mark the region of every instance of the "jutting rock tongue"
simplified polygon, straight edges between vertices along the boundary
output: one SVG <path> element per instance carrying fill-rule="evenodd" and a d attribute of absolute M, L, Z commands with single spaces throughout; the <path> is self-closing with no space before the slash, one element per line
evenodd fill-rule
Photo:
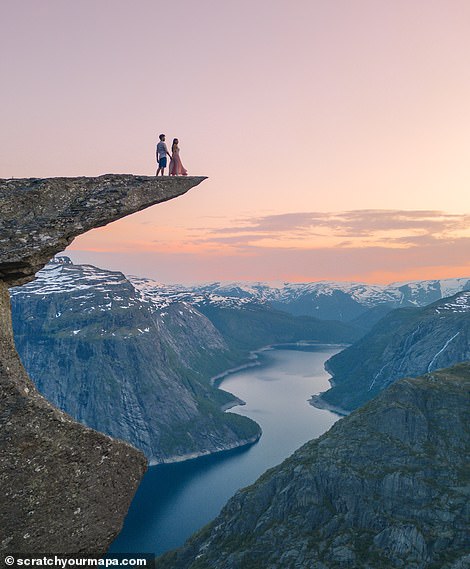
<path fill-rule="evenodd" d="M 130 502 L 146 469 L 146 460 L 141 452 L 129 445 L 85 427 L 54 407 L 38 393 L 23 367 L 14 345 L 8 287 L 33 280 L 35 273 L 56 253 L 62 250 L 79 234 L 160 202 L 177 197 L 201 182 L 205 178 L 160 179 L 127 175 L 108 175 L 97 178 L 64 178 L 16 180 L 0 180 L 0 486 L 2 493 L 0 504 L 0 552 L 8 553 L 39 554 L 52 553 L 94 555 L 102 555 L 120 530 Z"/>
<path fill-rule="evenodd" d="M 164 178 L 111 174 L 93 178 L 73 178 L 21 179 L 0 180 L 0 279 L 12 286 L 23 284 L 34 279 L 34 275 L 57 253 L 64 250 L 76 236 L 153 205 L 182 195 L 205 179 L 205 177 L 184 177 Z"/>

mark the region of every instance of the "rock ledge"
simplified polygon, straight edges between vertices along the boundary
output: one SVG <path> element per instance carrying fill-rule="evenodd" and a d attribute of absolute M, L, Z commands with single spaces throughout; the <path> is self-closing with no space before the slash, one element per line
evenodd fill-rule
<path fill-rule="evenodd" d="M 54 554 L 92 556 L 102 555 L 120 530 L 131 500 L 147 467 L 147 461 L 142 453 L 123 441 L 116 440 L 81 425 L 56 408 L 40 395 L 24 369 L 14 345 L 8 287 L 32 281 L 36 272 L 55 254 L 63 250 L 75 236 L 152 205 L 181 195 L 202 181 L 204 177 L 160 178 L 125 175 L 106 175 L 95 178 L 65 178 L 0 180 L 0 449 L 0 553 L 30 555 Z"/>
<path fill-rule="evenodd" d="M 0 279 L 10 286 L 17 286 L 33 280 L 35 274 L 57 253 L 64 250 L 76 236 L 153 205 L 182 195 L 205 179 L 205 177 L 154 177 L 109 174 L 92 178 L 0 179 Z"/>

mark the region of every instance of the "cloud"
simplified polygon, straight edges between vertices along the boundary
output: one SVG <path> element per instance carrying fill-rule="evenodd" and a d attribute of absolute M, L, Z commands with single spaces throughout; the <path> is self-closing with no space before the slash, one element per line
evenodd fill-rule
<path fill-rule="evenodd" d="M 224 280 L 282 280 L 301 281 L 324 280 L 348 280 L 372 282 L 383 282 L 464 276 L 470 276 L 470 214 L 451 214 L 438 211 L 357 210 L 331 213 L 309 212 L 261 216 L 238 219 L 215 228 L 180 227 L 177 231 L 161 232 L 157 241 L 153 232 L 147 241 L 142 234 L 132 243 L 126 242 L 121 246 L 106 241 L 101 248 L 92 248 L 84 235 L 72 248 L 80 252 L 80 261 L 92 257 L 92 262 L 110 259 L 118 267 L 118 260 L 124 272 L 153 277 L 165 282 Z"/>
<path fill-rule="evenodd" d="M 470 234 L 470 214 L 451 214 L 439 211 L 363 210 L 342 212 L 304 212 L 256 217 L 234 220 L 232 225 L 213 229 L 197 238 L 201 242 L 227 244 L 241 248 L 251 246 L 278 247 L 283 240 L 283 247 L 290 246 L 296 248 L 339 247 L 346 248 L 378 245 L 391 248 L 416 247 L 435 240 L 453 241 Z"/>
<path fill-rule="evenodd" d="M 460 240 L 452 249 L 441 243 L 429 244 L 424 247 L 401 250 L 381 247 L 338 249 L 321 249 L 299 250 L 251 248 L 251 254 L 224 253 L 220 256 L 205 254 L 191 254 L 184 251 L 176 252 L 149 251 L 130 254 L 103 252 L 72 251 L 72 257 L 80 262 L 91 262 L 101 266 L 122 271 L 126 273 L 152 277 L 162 282 L 203 282 L 223 280 L 252 281 L 308 281 L 329 280 L 386 283 L 396 281 L 459 277 L 470 277 L 470 263 L 468 257 L 470 238 Z"/>

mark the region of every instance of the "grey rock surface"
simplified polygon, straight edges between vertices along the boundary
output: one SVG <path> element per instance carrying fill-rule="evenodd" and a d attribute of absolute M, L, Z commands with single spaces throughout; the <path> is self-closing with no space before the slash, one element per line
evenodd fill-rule
<path fill-rule="evenodd" d="M 331 389 L 312 400 L 312 404 L 319 406 L 326 404 L 349 411 L 371 399 L 379 392 L 398 379 L 417 376 L 464 361 L 470 360 L 470 292 L 464 291 L 451 297 L 442 299 L 423 308 L 409 308 L 394 310 L 378 322 L 369 333 L 352 345 L 326 362 L 326 367 L 333 377 Z"/>
<path fill-rule="evenodd" d="M 10 286 L 19 285 L 34 279 L 34 275 L 57 253 L 63 251 L 77 235 L 153 205 L 180 196 L 203 181 L 206 177 L 153 177 L 109 174 L 93 178 L 86 177 L 34 179 L 0 179 L 0 279 Z"/>
<path fill-rule="evenodd" d="M 167 303 L 161 308 L 146 295 L 142 293 L 120 272 L 105 270 L 89 265 L 75 265 L 63 257 L 50 263 L 38 273 L 36 280 L 23 286 L 10 289 L 16 346 L 24 365 L 39 391 L 58 407 L 82 423 L 99 431 L 126 441 L 143 451 L 151 464 L 175 461 L 230 449 L 258 440 L 260 428 L 249 418 L 220 410 L 238 403 L 238 398 L 211 385 L 209 378 L 239 364 L 239 353 L 230 348 L 220 333 L 205 316 L 184 302 Z"/>
<path fill-rule="evenodd" d="M 146 461 L 141 453 L 129 445 L 87 428 L 73 421 L 69 416 L 55 408 L 39 394 L 23 368 L 14 345 L 11 329 L 9 295 L 3 282 L 0 286 L 0 436 L 0 551 L 7 554 L 62 553 L 94 555 L 102 554 L 120 530 L 130 502 L 146 469 Z"/>
<path fill-rule="evenodd" d="M 381 393 L 372 401 L 338 422 L 323 436 L 306 444 L 280 465 L 268 471 L 253 485 L 238 492 L 228 503 L 217 518 L 193 537 L 180 549 L 157 560 L 157 568 L 174 569 L 394 569 L 448 569 L 469 567 L 470 531 L 470 362 L 420 377 L 400 380 Z"/>
<path fill-rule="evenodd" d="M 79 234 L 160 202 L 176 197 L 201 182 L 204 178 L 159 179 L 127 175 L 108 175 L 97 178 L 66 178 L 11 180 L 0 180 L 0 502 L 0 551 L 9 554 L 42 554 L 49 553 L 99 555 L 104 553 L 120 529 L 128 507 L 147 465 L 144 455 L 129 445 L 76 423 L 67 415 L 57 409 L 39 394 L 23 367 L 14 344 L 8 287 L 33 280 L 36 272 L 56 253 L 62 250 Z"/>

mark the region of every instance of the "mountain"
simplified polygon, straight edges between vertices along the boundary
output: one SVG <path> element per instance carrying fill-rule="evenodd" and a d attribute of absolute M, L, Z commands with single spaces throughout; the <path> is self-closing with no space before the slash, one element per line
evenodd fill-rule
<path fill-rule="evenodd" d="M 241 350 L 254 350 L 270 344 L 287 343 L 305 340 L 317 341 L 323 343 L 352 343 L 362 335 L 362 329 L 348 323 L 324 320 L 302 316 L 294 316 L 288 313 L 274 309 L 267 305 L 259 305 L 255 303 L 247 303 L 241 308 L 227 307 L 211 305 L 199 306 L 198 310 L 209 319 L 231 345 Z"/>
<path fill-rule="evenodd" d="M 238 492 L 227 504 L 216 519 L 194 536 L 181 548 L 157 560 L 157 567 L 168 569 L 434 569 L 464 569 L 470 567 L 470 511 L 468 499 L 470 478 L 470 363 L 465 363 L 421 377 L 399 380 L 361 408 L 339 421 L 323 436 L 306 444 L 280 465 L 267 471 L 255 484 Z"/>
<path fill-rule="evenodd" d="M 236 308 L 251 304 L 260 304 L 298 316 L 309 316 L 325 320 L 353 321 L 377 307 L 381 307 L 380 317 L 384 315 L 384 311 L 403 306 L 423 306 L 463 290 L 470 290 L 470 279 L 466 278 L 423 281 L 413 281 L 382 286 L 362 283 L 332 282 L 292 283 L 272 284 L 256 282 L 252 283 L 224 283 L 218 282 L 200 285 L 165 285 L 146 278 L 130 276 L 129 278 L 136 287 L 152 295 L 157 302 L 162 303 L 177 300 L 184 301 L 202 310 L 203 307 Z M 373 310 L 361 324 L 369 326 L 375 323 L 379 317 Z"/>
<path fill-rule="evenodd" d="M 102 432 L 130 442 L 143 451 L 153 463 L 171 461 L 214 452 L 255 441 L 260 435 L 259 427 L 247 418 L 220 410 L 238 401 L 234 396 L 210 386 L 208 378 L 238 363 L 239 354 L 230 349 L 222 336 L 204 315 L 185 303 L 175 302 L 161 310 L 146 296 L 134 288 L 122 273 L 101 270 L 95 267 L 73 265 L 67 257 L 46 266 L 32 283 L 11 290 L 13 323 L 17 348 L 24 364 L 41 393 L 57 406 L 81 422 Z"/>
<path fill-rule="evenodd" d="M 350 343 L 358 339 L 363 333 L 362 328 L 353 324 L 334 320 L 326 320 L 302 315 L 296 316 L 288 312 L 274 308 L 257 285 L 227 285 L 223 287 L 216 285 L 198 285 L 192 288 L 187 288 L 182 285 L 165 285 L 147 278 L 128 276 L 135 288 L 148 297 L 162 310 L 176 302 L 183 302 L 195 308 L 209 319 L 231 346 L 243 352 L 254 350 L 266 345 L 276 343 L 286 343 L 305 340 L 336 343 Z"/>
<path fill-rule="evenodd" d="M 334 356 L 325 365 L 332 377 L 332 388 L 318 397 L 314 398 L 313 404 L 320 405 L 324 403 L 347 410 L 354 409 L 370 399 L 395 380 L 405 376 L 416 376 L 463 361 L 470 360 L 470 292 L 461 292 L 449 298 L 443 299 L 423 308 L 407 308 L 394 310 L 377 323 L 369 333 L 348 348 Z"/>
<path fill-rule="evenodd" d="M 32 283 L 11 289 L 13 322 L 17 349 L 31 377 L 42 394 L 61 409 L 86 425 L 105 433 L 128 441 L 143 451 L 153 463 L 180 460 L 231 448 L 257 440 L 261 431 L 253 421 L 236 414 L 221 411 L 239 402 L 237 398 L 211 385 L 210 378 L 248 361 L 250 351 L 274 343 L 314 340 L 321 342 L 352 342 L 360 336 L 357 328 L 345 323 L 323 321 L 306 317 L 295 317 L 263 305 L 247 303 L 241 307 L 224 309 L 203 305 L 207 315 L 177 296 L 161 299 L 155 289 L 152 293 L 138 288 L 121 273 L 103 270 L 89 265 L 75 265 L 66 257 L 60 257 L 40 271 Z"/>

